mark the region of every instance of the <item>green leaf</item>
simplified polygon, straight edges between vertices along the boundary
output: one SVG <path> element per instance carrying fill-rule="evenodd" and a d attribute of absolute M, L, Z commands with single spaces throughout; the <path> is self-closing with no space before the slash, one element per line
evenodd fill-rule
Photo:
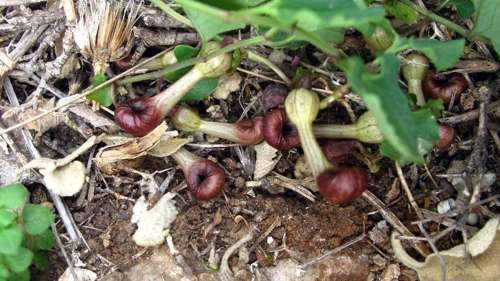
<path fill-rule="evenodd" d="M 423 108 L 411 113 L 413 120 L 416 125 L 417 136 L 419 140 L 418 145 L 420 155 L 424 155 L 431 150 L 433 145 L 439 138 L 439 130 L 438 125 L 434 116 L 430 110 L 426 108 Z M 425 140 L 426 142 L 425 144 L 420 140 Z"/>
<path fill-rule="evenodd" d="M 418 17 L 418 15 L 414 9 L 413 9 L 409 6 L 401 2 L 393 0 L 390 0 L 386 2 L 384 6 L 388 14 L 394 16 L 395 18 L 400 20 L 408 24 L 410 24 L 415 23 Z"/>
<path fill-rule="evenodd" d="M 344 40 L 344 29 L 338 28 L 325 28 L 321 29 L 312 31 L 311 32 L 315 34 L 323 40 L 329 43 L 334 44 L 339 44 L 343 42 Z"/>
<path fill-rule="evenodd" d="M 0 262 L 0 280 L 8 278 L 10 275 L 10 273 L 8 269 L 5 265 Z"/>
<path fill-rule="evenodd" d="M 380 7 L 368 8 L 366 4 L 362 1 L 356 0 L 274 0 L 249 10 L 248 14 L 267 15 L 271 16 L 284 27 L 289 27 L 295 25 L 308 31 L 313 31 L 331 27 L 344 28 L 372 22 L 378 22 L 384 18 L 384 10 Z"/>
<path fill-rule="evenodd" d="M 113 104 L 113 90 L 111 85 L 108 85 L 94 92 L 86 97 L 88 100 L 92 100 L 96 101 L 101 105 L 107 107 Z M 98 74 L 93 77 L 91 82 L 93 87 L 96 87 L 104 83 L 107 79 L 105 75 L 103 74 Z"/>
<path fill-rule="evenodd" d="M 267 1 L 268 0 L 233 0 L 233 1 L 238 3 L 243 6 L 250 7 L 252 7 Z"/>
<path fill-rule="evenodd" d="M 387 52 L 396 53 L 410 48 L 424 53 L 434 65 L 439 72 L 454 66 L 458 60 L 463 54 L 465 43 L 466 42 L 462 39 L 443 42 L 437 40 L 431 39 L 408 38 L 400 37 L 396 37 L 395 42 Z"/>
<path fill-rule="evenodd" d="M 32 243 L 31 244 L 31 248 L 34 250 L 47 250 L 51 249 L 54 245 L 55 239 L 53 234 L 50 228 L 38 235 L 32 236 L 31 239 Z"/>
<path fill-rule="evenodd" d="M 9 279 L 6 280 L 10 281 L 30 281 L 31 277 L 30 272 L 27 270 L 24 271 L 19 273 L 15 273 L 11 275 Z"/>
<path fill-rule="evenodd" d="M 185 102 L 192 101 L 199 101 L 204 99 L 207 97 L 217 88 L 218 78 L 208 78 L 198 82 L 181 100 Z M 189 59 L 197 55 L 199 50 L 186 45 L 179 45 L 174 50 L 175 55 L 179 62 Z M 164 76 L 166 80 L 172 83 L 179 79 L 189 71 L 193 67 L 188 67 L 172 72 L 168 73 Z"/>
<path fill-rule="evenodd" d="M 392 54 L 385 54 L 376 59 L 381 70 L 377 73 L 372 73 L 365 68 L 363 60 L 358 57 L 354 57 L 346 59 L 340 62 L 340 66 L 347 76 L 350 87 L 366 102 L 368 108 L 375 117 L 384 135 L 384 139 L 397 151 L 398 155 L 417 163 L 423 163 L 423 159 L 418 152 L 417 145 L 417 138 L 415 125 L 412 119 L 409 105 L 406 97 L 398 85 L 399 71 L 399 62 L 396 56 Z"/>
<path fill-rule="evenodd" d="M 239 10 L 245 8 L 252 7 L 267 1 L 268 0 L 205 0 L 203 1 L 206 5 L 207 4 L 228 10 Z"/>
<path fill-rule="evenodd" d="M 182 101 L 186 102 L 195 101 L 200 101 L 206 99 L 209 95 L 213 93 L 217 87 L 218 82 L 219 78 L 206 78 L 197 83 L 182 99 Z"/>
<path fill-rule="evenodd" d="M 25 248 L 19 248 L 17 252 L 13 254 L 8 255 L 4 255 L 4 260 L 6 264 L 13 272 L 20 273 L 24 271 L 29 267 L 32 262 L 33 258 L 33 253 L 29 250 Z"/>
<path fill-rule="evenodd" d="M 188 45 L 181 44 L 176 46 L 173 51 L 174 51 L 175 57 L 176 57 L 178 61 L 183 61 L 193 57 L 197 55 L 199 51 L 199 49 L 193 47 Z"/>
<path fill-rule="evenodd" d="M 308 43 L 309 38 L 301 37 L 296 34 L 292 38 L 289 32 L 279 31 L 268 40 L 273 43 L 273 48 L 285 48 L 291 50 L 296 50 L 302 47 Z M 334 44 L 341 44 L 344 40 L 344 29 L 338 28 L 325 28 L 317 30 L 310 31 L 310 33 L 320 38 L 327 43 Z M 266 27 L 257 27 L 257 34 L 262 35 L 270 29 Z"/>
<path fill-rule="evenodd" d="M 470 0 L 452 0 L 451 3 L 451 4 L 455 6 L 457 10 L 459 15 L 462 19 L 466 19 L 468 18 L 474 13 L 475 9 L 474 3 Z"/>
<path fill-rule="evenodd" d="M 49 267 L 49 263 L 45 255 L 41 252 L 37 251 L 34 255 L 33 262 L 37 269 L 41 270 L 45 270 Z"/>
<path fill-rule="evenodd" d="M 442 112 L 444 109 L 444 105 L 442 100 L 440 99 L 430 99 L 426 102 L 427 103 L 420 108 L 423 109 L 428 109 L 435 118 L 437 118 L 441 117 Z"/>
<path fill-rule="evenodd" d="M 174 48 L 174 53 L 176 58 L 178 62 L 181 62 L 191 58 L 197 55 L 199 51 L 199 50 L 190 46 L 186 45 L 179 45 Z M 171 83 L 174 82 L 180 78 L 188 72 L 192 67 L 188 67 L 171 72 L 170 72 L 164 75 L 164 78 Z"/>
<path fill-rule="evenodd" d="M 471 33 L 471 37 L 481 37 L 486 39 L 490 41 L 494 48 L 497 54 L 500 55 L 500 6 L 498 0 L 481 0 L 479 6 L 477 20 L 474 28 Z"/>
<path fill-rule="evenodd" d="M 16 218 L 16 214 L 9 210 L 4 209 L 0 209 L 0 228 L 3 227 L 7 226 L 12 223 L 15 219 Z"/>
<path fill-rule="evenodd" d="M 439 131 L 437 123 L 435 118 L 431 112 L 428 108 L 422 108 L 417 111 L 411 113 L 412 118 L 414 125 L 415 123 L 418 150 L 419 154 L 423 156 L 433 149 L 433 145 L 439 138 Z M 390 142 L 384 141 L 381 146 L 380 150 L 383 155 L 392 159 L 398 162 L 399 164 L 404 165 L 408 164 L 412 162 L 412 160 L 400 154 L 397 150 Z"/>
<path fill-rule="evenodd" d="M 41 205 L 33 204 L 28 204 L 25 208 L 23 212 L 23 220 L 25 229 L 29 234 L 34 235 L 40 234 L 47 230 L 54 221 L 54 216 L 51 211 L 47 208 Z"/>
<path fill-rule="evenodd" d="M 232 54 L 231 66 L 229 70 L 226 72 L 231 73 L 237 70 L 238 67 L 240 66 L 242 58 L 241 50 L 240 49 L 236 49 Z"/>
<path fill-rule="evenodd" d="M 239 29 L 245 27 L 245 24 L 241 23 L 231 23 L 225 20 L 199 11 L 195 9 L 193 9 L 183 6 L 184 11 L 193 24 L 195 28 L 198 32 L 205 43 L 210 40 L 219 34 L 229 31 Z"/>
<path fill-rule="evenodd" d="M 18 227 L 14 225 L 7 228 L 0 229 L 0 253 L 7 254 L 14 254 L 20 247 L 23 240 L 23 235 L 21 231 Z"/>
<path fill-rule="evenodd" d="M 0 208 L 14 209 L 18 209 L 23 207 L 27 200 L 28 196 L 28 191 L 22 184 L 16 183 L 6 186 L 0 187 Z"/>

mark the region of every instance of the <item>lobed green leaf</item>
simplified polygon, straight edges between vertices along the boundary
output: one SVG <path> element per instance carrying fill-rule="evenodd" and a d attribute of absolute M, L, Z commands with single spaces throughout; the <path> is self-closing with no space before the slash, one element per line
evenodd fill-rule
<path fill-rule="evenodd" d="M 500 55 L 500 8 L 500 4 L 498 0 L 481 0 L 479 4 L 477 20 L 475 26 L 470 35 L 470 36 L 475 37 L 480 37 L 486 39 L 491 42 L 497 54 Z"/>
<path fill-rule="evenodd" d="M 431 99 L 427 101 L 426 104 L 421 107 L 421 109 L 425 109 L 429 110 L 432 115 L 436 118 L 442 117 L 441 116 L 442 112 L 444 109 L 444 105 L 442 100 L 440 99 Z"/>
<path fill-rule="evenodd" d="M 197 55 L 199 51 L 199 49 L 193 47 L 188 45 L 182 44 L 180 45 L 178 45 L 173 49 L 175 56 L 176 57 L 178 61 L 183 61 L 193 57 Z"/>
<path fill-rule="evenodd" d="M 45 255 L 42 253 L 38 251 L 34 253 L 33 262 L 35 266 L 38 270 L 45 270 L 49 267 L 49 263 Z"/>
<path fill-rule="evenodd" d="M 34 235 L 40 234 L 47 230 L 54 221 L 54 216 L 51 211 L 47 208 L 41 205 L 35 204 L 27 204 L 23 212 L 23 217 L 24 227 L 27 233 Z"/>
<path fill-rule="evenodd" d="M 270 16 L 284 27 L 297 26 L 308 31 L 312 31 L 335 27 L 338 28 L 353 27 L 371 22 L 380 22 L 384 17 L 384 10 L 380 7 L 369 8 L 363 1 L 351 0 L 274 0 L 250 10 L 250 13 L 254 15 L 266 15 Z"/>
<path fill-rule="evenodd" d="M 187 102 L 196 101 L 200 101 L 205 99 L 213 93 L 217 87 L 219 79 L 220 78 L 206 78 L 197 83 L 182 99 L 182 101 Z"/>
<path fill-rule="evenodd" d="M 403 3 L 396 0 L 390 0 L 386 2 L 384 6 L 388 14 L 393 16 L 397 19 L 398 19 L 408 24 L 410 24 L 415 23 L 418 18 L 418 15 L 416 11 L 409 6 Z"/>
<path fill-rule="evenodd" d="M 475 9 L 474 3 L 470 0 L 451 0 L 451 4 L 456 8 L 459 15 L 462 19 L 466 19 L 470 17 L 474 13 Z"/>
<path fill-rule="evenodd" d="M 0 230 L 0 253 L 5 254 L 15 254 L 18 250 L 20 247 L 23 240 L 23 235 L 21 230 L 16 226 L 14 225 L 9 227 L 1 229 Z"/>
<path fill-rule="evenodd" d="M 113 90 L 111 85 L 108 85 L 94 92 L 86 97 L 89 100 L 97 101 L 101 106 L 107 107 L 113 104 Z M 104 83 L 107 79 L 105 75 L 103 74 L 98 74 L 93 77 L 91 82 L 93 87 L 96 87 Z"/>
<path fill-rule="evenodd" d="M 7 267 L 0 261 L 0 280 L 4 280 L 10 276 L 10 273 Z"/>
<path fill-rule="evenodd" d="M 51 249 L 54 245 L 55 239 L 53 234 L 50 228 L 38 235 L 35 235 L 31 237 L 31 249 L 36 250 L 47 250 Z"/>
<path fill-rule="evenodd" d="M 387 52 L 396 53 L 408 49 L 413 49 L 421 52 L 426 55 L 438 71 L 444 70 L 454 66 L 463 53 L 465 44 L 465 40 L 461 39 L 443 42 L 433 39 L 407 38 L 397 36 L 394 43 Z"/>
<path fill-rule="evenodd" d="M 16 214 L 13 211 L 4 209 L 0 209 L 0 228 L 10 225 L 15 219 L 16 218 Z"/>
<path fill-rule="evenodd" d="M 189 18 L 200 35 L 203 41 L 206 42 L 212 39 L 219 34 L 229 31 L 239 29 L 245 27 L 245 24 L 241 23 L 232 23 L 225 20 L 184 6 L 183 8 Z"/>
<path fill-rule="evenodd" d="M 31 264 L 33 259 L 33 254 L 30 250 L 20 247 L 16 253 L 7 255 L 4 255 L 4 260 L 6 264 L 12 271 L 16 273 L 20 273 L 28 269 L 28 268 Z"/>
<path fill-rule="evenodd" d="M 439 130 L 434 116 L 430 109 L 431 108 L 422 108 L 410 114 L 415 125 L 416 132 L 417 146 L 418 153 L 423 156 L 432 150 L 434 144 L 439 138 Z M 413 160 L 402 155 L 397 150 L 391 143 L 384 141 L 380 148 L 381 154 L 394 160 L 403 165 L 413 162 Z M 437 104 L 433 104 L 429 106 L 433 106 Z"/>
<path fill-rule="evenodd" d="M 376 60 L 380 68 L 378 72 L 374 73 L 366 69 L 363 60 L 358 57 L 352 57 L 340 62 L 340 66 L 347 76 L 349 85 L 357 94 L 361 96 L 376 119 L 379 126 L 384 135 L 384 139 L 397 151 L 398 155 L 417 163 L 423 163 L 423 157 L 419 154 L 417 146 L 417 136 L 416 125 L 411 117 L 411 113 L 407 98 L 398 85 L 399 69 L 399 62 L 396 56 L 392 54 L 384 54 Z"/>
<path fill-rule="evenodd" d="M 0 208 L 13 209 L 19 209 L 23 207 L 27 200 L 28 196 L 28 191 L 22 184 L 16 183 L 12 184 L 6 186 L 0 187 Z"/>
<path fill-rule="evenodd" d="M 30 281 L 31 279 L 31 275 L 29 270 L 26 270 L 19 273 L 14 273 L 6 280 L 9 281 Z"/>
<path fill-rule="evenodd" d="M 176 58 L 178 62 L 181 62 L 196 56 L 198 54 L 199 50 L 190 46 L 186 45 L 179 45 L 174 48 L 174 53 Z M 164 75 L 164 78 L 168 81 L 172 83 L 179 79 L 189 71 L 192 67 L 187 67 L 171 72 L 170 72 Z"/>

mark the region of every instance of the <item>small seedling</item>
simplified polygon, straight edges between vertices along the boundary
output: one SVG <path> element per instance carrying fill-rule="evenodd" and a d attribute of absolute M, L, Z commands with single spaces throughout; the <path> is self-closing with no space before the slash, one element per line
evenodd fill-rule
<path fill-rule="evenodd" d="M 54 222 L 54 216 L 49 209 L 41 205 L 28 203 L 28 190 L 21 184 L 16 183 L 0 187 L 0 281 L 30 281 L 30 275 L 29 267 L 33 263 L 38 269 L 43 270 L 48 267 L 48 262 L 44 256 L 43 251 L 52 248 L 54 242 L 54 238 L 49 226 Z"/>

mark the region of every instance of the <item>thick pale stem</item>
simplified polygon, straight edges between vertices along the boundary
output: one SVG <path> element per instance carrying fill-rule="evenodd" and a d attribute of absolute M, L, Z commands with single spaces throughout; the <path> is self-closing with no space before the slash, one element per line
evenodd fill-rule
<path fill-rule="evenodd" d="M 243 142 L 238 137 L 235 132 L 235 125 L 231 123 L 227 123 L 215 122 L 201 120 L 199 130 L 200 131 L 208 135 L 214 136 L 231 141 L 237 143 Z"/>
<path fill-rule="evenodd" d="M 421 80 L 414 79 L 410 79 L 408 82 L 408 91 L 416 96 L 416 103 L 418 106 L 422 106 L 425 105 L 426 101 L 424 95 L 422 91 Z"/>
<path fill-rule="evenodd" d="M 183 171 L 186 171 L 198 158 L 198 157 L 187 150 L 183 148 L 181 148 L 171 155 L 171 156 L 177 163 L 180 166 Z"/>
<path fill-rule="evenodd" d="M 366 112 L 361 116 L 355 124 L 343 125 L 320 125 L 318 124 L 313 126 L 316 137 L 319 137 L 337 139 L 356 139 L 362 142 L 367 143 L 376 143 L 374 144 L 382 143 L 384 139 L 383 135 L 378 126 L 375 119 L 370 112 Z"/>
<path fill-rule="evenodd" d="M 340 125 L 324 124 L 322 125 L 314 125 L 313 127 L 314 135 L 319 138 L 342 139 L 358 139 L 358 127 L 354 124 L 344 125 Z"/>
<path fill-rule="evenodd" d="M 182 98 L 182 97 L 200 81 L 205 77 L 202 72 L 198 70 L 198 68 L 194 67 L 187 73 L 169 87 L 154 97 L 163 116 L 165 116 Z"/>
<path fill-rule="evenodd" d="M 314 177 L 316 177 L 321 173 L 326 170 L 333 168 L 329 162 L 324 155 L 313 133 L 313 129 L 311 124 L 304 124 L 306 122 L 301 122 L 302 124 L 297 124 L 297 128 L 301 142 L 301 145 L 305 155 Z"/>

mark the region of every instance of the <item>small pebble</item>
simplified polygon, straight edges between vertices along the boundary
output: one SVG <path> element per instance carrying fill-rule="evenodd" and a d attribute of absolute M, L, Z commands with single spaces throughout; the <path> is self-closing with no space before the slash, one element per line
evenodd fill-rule
<path fill-rule="evenodd" d="M 467 222 L 469 225 L 473 225 L 473 226 L 478 224 L 479 220 L 479 218 L 478 214 L 474 213 L 469 213 L 467 217 Z"/>
<path fill-rule="evenodd" d="M 437 206 L 437 210 L 439 214 L 443 214 L 446 213 L 452 209 L 455 208 L 456 204 L 455 205 L 455 200 L 450 198 L 451 199 L 444 200 L 438 203 Z"/>

